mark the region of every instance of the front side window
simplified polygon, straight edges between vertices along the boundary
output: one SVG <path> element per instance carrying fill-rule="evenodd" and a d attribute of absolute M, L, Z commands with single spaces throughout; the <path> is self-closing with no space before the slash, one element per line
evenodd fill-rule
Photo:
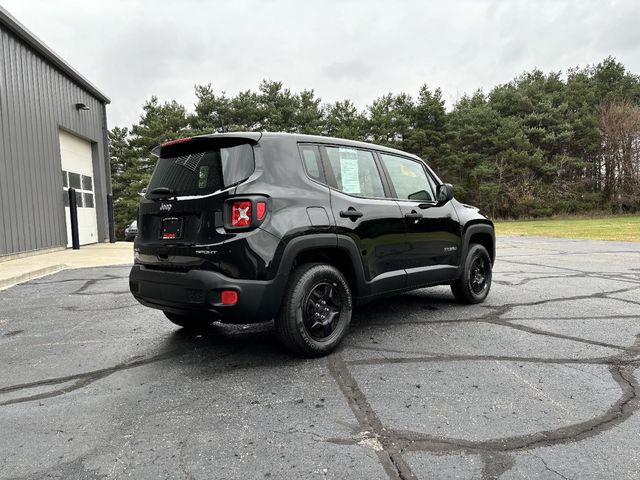
<path fill-rule="evenodd" d="M 186 151 L 181 156 L 159 157 L 147 191 L 147 195 L 153 195 L 153 190 L 160 189 L 165 193 L 177 196 L 186 195 L 200 195 L 212 193 L 238 183 L 248 178 L 253 172 L 255 168 L 254 164 L 253 147 L 247 143 L 233 146 L 214 148 L 204 151 Z"/>
<path fill-rule="evenodd" d="M 336 179 L 337 188 L 345 193 L 368 197 L 379 198 L 384 198 L 385 196 L 381 179 L 372 153 L 368 151 L 346 147 L 326 147 L 327 156 Z"/>
<path fill-rule="evenodd" d="M 381 153 L 380 157 L 389 175 L 392 184 L 396 192 L 396 197 L 400 199 L 422 201 L 435 201 L 435 195 L 432 185 L 423 166 L 419 162 L 398 156 Z"/>

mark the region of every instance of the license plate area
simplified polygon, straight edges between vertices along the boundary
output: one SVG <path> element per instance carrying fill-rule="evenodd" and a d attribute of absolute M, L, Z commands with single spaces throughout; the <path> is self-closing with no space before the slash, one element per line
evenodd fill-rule
<path fill-rule="evenodd" d="M 160 233 L 160 239 L 167 240 L 176 240 L 182 238 L 183 228 L 183 219 L 176 217 L 167 217 L 162 220 L 161 228 Z"/>

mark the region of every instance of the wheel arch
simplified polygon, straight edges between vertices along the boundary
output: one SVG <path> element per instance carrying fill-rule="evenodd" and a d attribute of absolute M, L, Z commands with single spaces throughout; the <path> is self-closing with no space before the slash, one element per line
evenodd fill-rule
<path fill-rule="evenodd" d="M 347 237 L 338 236 L 334 234 L 318 234 L 311 236 L 306 236 L 294 238 L 286 245 L 279 265 L 278 274 L 287 277 L 295 266 L 304 263 L 326 263 L 335 267 L 345 276 L 355 298 L 361 294 L 365 288 L 364 271 L 358 255 L 358 250 L 353 240 Z"/>
<path fill-rule="evenodd" d="M 486 249 L 490 256 L 492 265 L 495 261 L 495 237 L 490 232 L 484 231 L 478 231 L 471 234 L 468 241 L 468 244 L 480 244 Z"/>
<path fill-rule="evenodd" d="M 478 243 L 486 248 L 490 256 L 492 265 L 495 263 L 495 256 L 496 252 L 495 243 L 495 231 L 492 223 L 474 223 L 476 224 L 469 225 L 464 229 L 463 238 L 462 250 L 460 258 L 460 264 L 458 268 L 458 275 L 462 274 L 462 273 L 469 248 L 472 243 Z"/>

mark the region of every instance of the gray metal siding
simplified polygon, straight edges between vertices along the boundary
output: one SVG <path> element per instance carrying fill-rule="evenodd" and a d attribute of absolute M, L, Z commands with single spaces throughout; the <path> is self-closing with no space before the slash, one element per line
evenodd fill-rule
<path fill-rule="evenodd" d="M 108 225 L 106 197 L 110 190 L 108 159 L 106 160 L 104 104 L 66 76 L 0 25 L 0 221 L 2 228 L 0 232 L 0 255 L 29 251 L 66 245 L 66 234 L 59 139 L 59 129 L 64 130 L 92 142 L 95 204 L 97 211 L 99 241 L 108 241 Z M 90 111 L 77 111 L 75 103 L 86 103 Z"/>

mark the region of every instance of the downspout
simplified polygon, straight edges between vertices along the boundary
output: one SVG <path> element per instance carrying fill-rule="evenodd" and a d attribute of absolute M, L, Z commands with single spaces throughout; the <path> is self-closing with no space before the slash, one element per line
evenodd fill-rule
<path fill-rule="evenodd" d="M 113 204 L 112 189 L 110 165 L 109 142 L 107 124 L 106 103 L 102 103 L 103 123 L 102 121 L 103 139 L 103 146 L 105 162 L 105 183 L 107 195 L 106 194 L 108 227 L 109 237 L 109 243 L 116 243 L 115 225 L 114 221 Z"/>

